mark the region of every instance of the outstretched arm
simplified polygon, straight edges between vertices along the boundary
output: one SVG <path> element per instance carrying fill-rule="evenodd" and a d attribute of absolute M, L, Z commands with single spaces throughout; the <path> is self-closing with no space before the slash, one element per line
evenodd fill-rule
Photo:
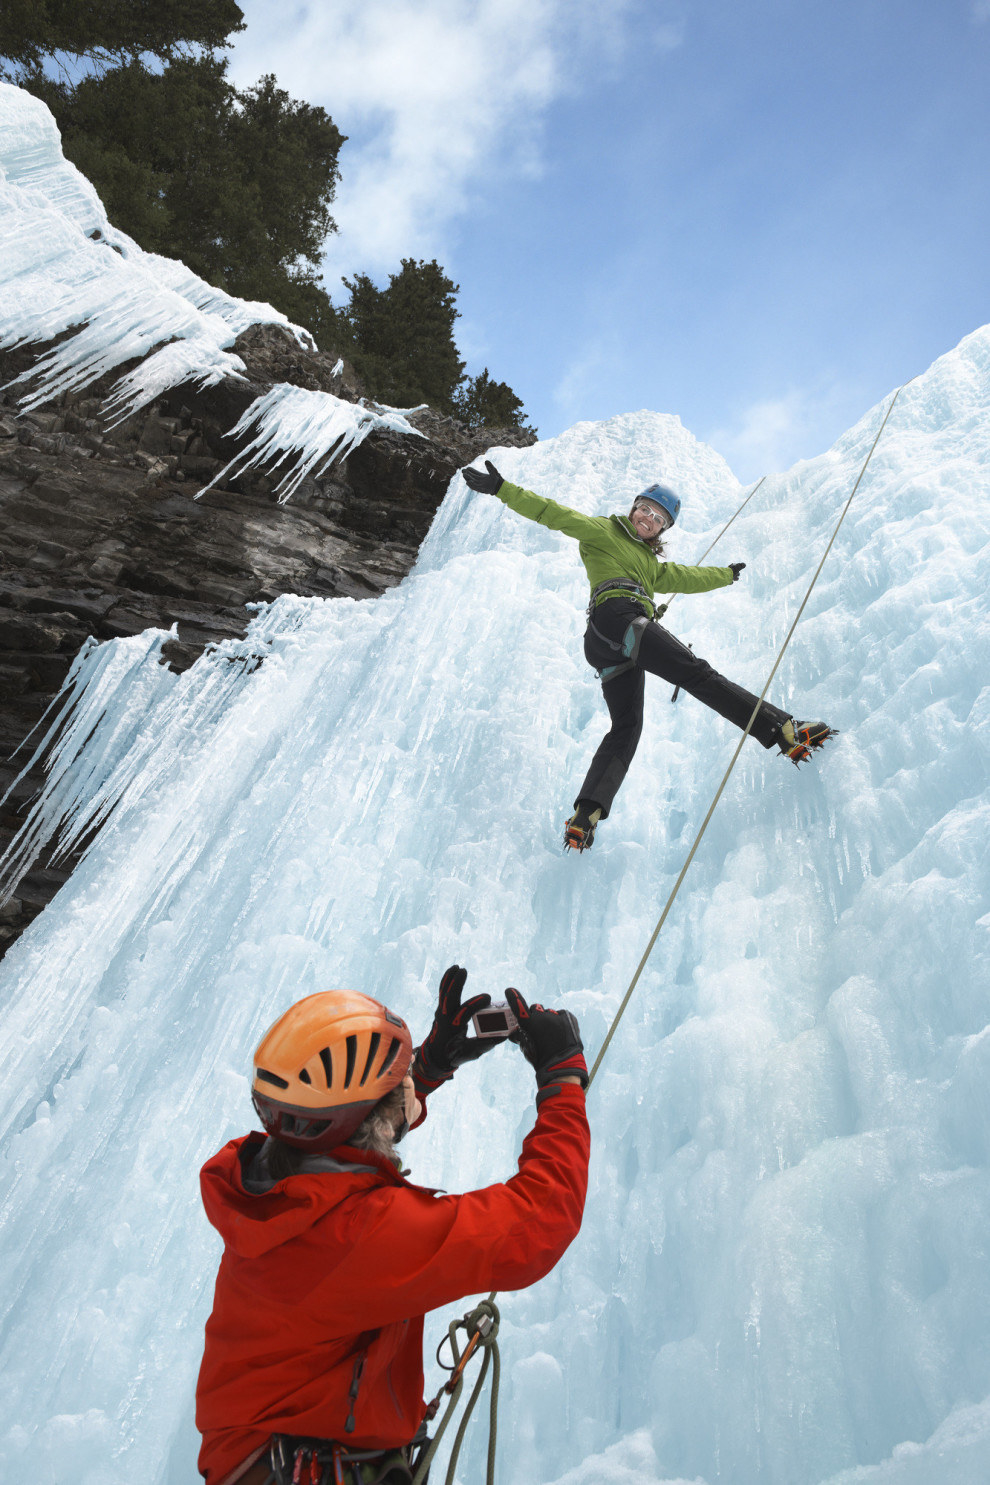
<path fill-rule="evenodd" d="M 517 513 L 550 529 L 557 530 L 578 540 L 593 538 L 600 530 L 604 518 L 587 516 L 577 511 L 505 481 L 492 463 L 486 459 L 486 473 L 467 467 L 462 470 L 462 476 L 470 488 L 480 493 L 492 494 Z"/>
<path fill-rule="evenodd" d="M 654 588 L 656 593 L 690 593 L 708 591 L 732 584 L 737 579 L 732 567 L 694 566 L 665 562 L 660 565 Z"/>

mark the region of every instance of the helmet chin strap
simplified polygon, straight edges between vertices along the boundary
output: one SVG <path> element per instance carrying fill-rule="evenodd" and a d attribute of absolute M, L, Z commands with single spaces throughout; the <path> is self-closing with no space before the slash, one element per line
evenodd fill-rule
<path fill-rule="evenodd" d="M 409 1132 L 410 1126 L 408 1119 L 404 1115 L 402 1121 L 393 1134 L 393 1143 L 397 1144 L 401 1142 Z"/>

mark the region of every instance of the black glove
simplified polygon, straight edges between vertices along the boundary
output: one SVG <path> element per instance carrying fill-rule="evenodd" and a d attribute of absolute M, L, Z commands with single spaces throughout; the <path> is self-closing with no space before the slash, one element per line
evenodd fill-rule
<path fill-rule="evenodd" d="M 748 565 L 744 562 L 728 564 L 733 575 L 733 582 L 738 581 L 741 571 Z"/>
<path fill-rule="evenodd" d="M 504 482 L 503 478 L 492 463 L 487 458 L 485 462 L 487 474 L 468 466 L 461 470 L 462 477 L 467 485 L 474 491 L 493 495 L 497 493 Z"/>
<path fill-rule="evenodd" d="M 498 1040 L 490 1038 L 468 1038 L 468 1027 L 471 1017 L 491 1005 L 491 995 L 482 993 L 461 1004 L 461 995 L 468 972 L 455 964 L 445 971 L 441 979 L 437 1009 L 430 1033 L 416 1052 L 411 1069 L 417 1095 L 422 1099 L 442 1083 L 450 1079 L 457 1068 L 466 1062 L 476 1059 L 498 1044 Z"/>
<path fill-rule="evenodd" d="M 542 1089 L 568 1075 L 579 1077 L 582 1087 L 587 1087 L 588 1075 L 577 1018 L 568 1010 L 552 1010 L 538 1004 L 529 1006 L 517 990 L 510 988 L 504 993 L 518 1023 L 518 1030 L 512 1033 L 509 1039 L 517 1043 L 535 1070 L 538 1088 Z"/>

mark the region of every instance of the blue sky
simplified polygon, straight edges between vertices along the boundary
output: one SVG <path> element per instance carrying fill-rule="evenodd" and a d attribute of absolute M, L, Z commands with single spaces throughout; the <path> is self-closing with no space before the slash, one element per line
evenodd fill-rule
<path fill-rule="evenodd" d="M 461 288 L 458 340 L 472 374 L 485 366 L 519 393 L 543 437 L 578 422 L 645 407 L 672 413 L 723 454 L 743 481 L 821 452 L 868 407 L 988 319 L 990 224 L 990 0 L 687 0 L 323 0 L 313 5 L 241 0 L 248 26 L 233 52 L 234 77 L 243 85 L 270 69 L 293 94 L 324 105 L 347 136 L 326 273 L 331 296 L 343 299 L 340 276 L 360 269 L 383 281 L 404 256 L 437 257 Z"/>

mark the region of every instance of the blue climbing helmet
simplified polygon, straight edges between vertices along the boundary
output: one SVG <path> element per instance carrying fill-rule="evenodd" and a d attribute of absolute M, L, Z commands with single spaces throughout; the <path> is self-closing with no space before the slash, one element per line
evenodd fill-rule
<path fill-rule="evenodd" d="M 659 483 L 655 483 L 645 489 L 636 496 L 633 502 L 634 506 L 641 502 L 647 502 L 663 509 L 669 519 L 669 526 L 675 523 L 681 507 L 681 500 L 669 486 Z"/>

